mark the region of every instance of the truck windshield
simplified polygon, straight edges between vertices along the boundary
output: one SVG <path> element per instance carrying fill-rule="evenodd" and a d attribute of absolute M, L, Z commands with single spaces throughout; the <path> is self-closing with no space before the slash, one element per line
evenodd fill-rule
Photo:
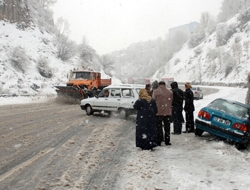
<path fill-rule="evenodd" d="M 74 73 L 73 74 L 72 78 L 75 79 L 91 79 L 90 75 L 91 77 L 91 73 L 89 72 L 76 72 Z"/>

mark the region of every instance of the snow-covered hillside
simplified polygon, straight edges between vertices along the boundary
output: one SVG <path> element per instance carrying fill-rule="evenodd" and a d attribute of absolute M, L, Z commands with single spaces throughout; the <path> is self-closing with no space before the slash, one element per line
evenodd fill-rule
<path fill-rule="evenodd" d="M 54 36 L 45 31 L 41 31 L 37 28 L 30 28 L 25 31 L 17 29 L 15 24 L 11 24 L 0 20 L 0 81 L 0 94 L 35 95 L 56 95 L 54 86 L 59 85 L 65 85 L 69 71 L 75 68 L 79 68 L 80 59 L 76 56 L 68 61 L 63 61 L 57 58 L 56 54 L 57 50 L 54 44 Z M 173 77 L 176 81 L 181 82 L 191 81 L 193 84 L 198 83 L 208 84 L 211 83 L 221 83 L 225 84 L 236 83 L 240 83 L 245 84 L 247 79 L 247 75 L 250 71 L 250 66 L 248 62 L 250 57 L 250 38 L 248 34 L 250 27 L 250 22 L 242 22 L 241 15 L 237 15 L 225 23 L 220 23 L 215 30 L 205 37 L 203 41 L 197 46 L 190 49 L 187 42 L 180 51 L 175 53 L 170 61 L 162 68 L 155 67 L 156 73 L 150 77 L 151 82 L 163 78 Z M 42 76 L 39 70 L 39 63 L 41 60 L 47 63 L 46 68 L 52 75 L 48 77 Z M 232 34 L 226 41 L 225 45 L 217 46 L 218 40 L 218 35 L 228 35 L 227 30 L 232 30 Z M 18 60 L 24 65 L 25 69 L 17 69 L 13 64 L 13 60 L 17 59 L 20 54 L 25 55 L 26 59 Z M 118 69 L 120 74 L 114 76 L 121 77 L 121 66 L 115 68 L 112 74 Z M 113 77 L 113 84 L 121 83 L 120 80 Z M 110 78 L 104 73 L 100 67 L 102 78 Z M 129 66 L 127 71 L 123 69 L 122 72 L 132 72 Z M 16 57 L 13 56 L 15 50 Z M 136 67 L 135 73 L 139 69 Z"/>
<path fill-rule="evenodd" d="M 55 94 L 53 85 L 64 84 L 67 79 L 67 73 L 64 71 L 68 71 L 74 67 L 73 61 L 71 64 L 64 63 L 59 59 L 57 59 L 55 54 L 56 50 L 53 44 L 53 36 L 45 32 L 41 32 L 38 28 L 30 29 L 24 31 L 16 29 L 15 24 L 11 24 L 7 22 L 0 21 L 1 30 L 0 31 L 0 79 L 1 81 L 0 86 L 0 90 L 1 94 L 18 94 L 16 95 L 29 94 L 31 95 L 36 94 Z M 15 48 L 22 50 L 25 54 L 28 59 L 26 60 L 27 62 L 22 64 L 27 65 L 26 71 L 22 72 L 13 67 L 11 63 L 11 54 Z M 39 59 L 43 59 L 47 60 L 48 66 L 52 73 L 52 77 L 48 78 L 41 76 L 39 72 L 38 73 L 37 63 Z"/>
<path fill-rule="evenodd" d="M 199 45 L 194 48 L 189 48 L 187 42 L 179 52 L 175 53 L 171 60 L 164 67 L 164 69 L 158 69 L 151 79 L 156 80 L 162 77 L 174 77 L 175 80 L 183 82 L 188 81 L 200 83 L 246 83 L 247 75 L 250 71 L 249 58 L 249 49 L 248 45 L 250 41 L 249 30 L 250 22 L 248 22 L 244 25 L 240 23 L 239 15 L 237 15 L 225 23 L 221 23 L 216 27 L 221 26 L 225 26 L 221 31 L 227 35 L 227 31 L 230 27 L 234 27 L 234 34 L 228 39 L 226 44 L 222 46 L 218 47 L 216 46 L 218 29 L 214 31 L 209 35 L 207 35 L 203 41 Z"/>
<path fill-rule="evenodd" d="M 76 56 L 69 61 L 63 61 L 56 56 L 56 52 L 57 50 L 54 44 L 54 36 L 44 31 L 40 31 L 37 27 L 28 29 L 24 31 L 17 29 L 15 24 L 11 24 L 7 22 L 0 21 L 0 75 L 0 94 L 17 95 L 54 95 L 56 94 L 54 86 L 59 85 L 65 85 L 69 71 L 73 69 L 79 69 L 79 58 Z M 41 75 L 38 69 L 39 61 L 47 62 L 46 69 L 52 74 L 48 78 Z M 18 59 L 24 69 L 19 69 L 13 65 L 13 60 Z M 100 69 L 103 78 L 110 78 Z M 114 79 L 112 83 L 119 83 L 119 79 Z M 16 51 L 14 58 L 13 56 L 13 52 Z"/>

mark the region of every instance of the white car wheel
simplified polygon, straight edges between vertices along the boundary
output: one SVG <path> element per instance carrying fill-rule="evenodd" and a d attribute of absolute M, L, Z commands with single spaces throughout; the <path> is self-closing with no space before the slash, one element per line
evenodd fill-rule
<path fill-rule="evenodd" d="M 92 115 L 93 113 L 92 107 L 89 105 L 87 105 L 86 108 L 86 114 L 88 115 Z"/>
<path fill-rule="evenodd" d="M 119 118 L 122 119 L 126 119 L 127 115 L 127 113 L 125 109 L 121 109 L 119 112 Z"/>

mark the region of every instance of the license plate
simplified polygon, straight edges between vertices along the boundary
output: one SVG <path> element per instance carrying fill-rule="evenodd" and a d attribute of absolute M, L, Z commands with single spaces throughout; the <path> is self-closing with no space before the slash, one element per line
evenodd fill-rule
<path fill-rule="evenodd" d="M 226 120 L 218 117 L 214 117 L 214 120 L 220 123 L 222 123 L 229 126 L 231 123 L 229 120 Z"/>

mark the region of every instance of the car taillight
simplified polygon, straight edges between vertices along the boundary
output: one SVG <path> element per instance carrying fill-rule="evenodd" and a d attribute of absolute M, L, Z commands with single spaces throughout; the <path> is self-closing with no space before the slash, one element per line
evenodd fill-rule
<path fill-rule="evenodd" d="M 233 128 L 238 129 L 244 132 L 245 132 L 249 129 L 248 128 L 245 124 L 238 123 L 234 123 Z"/>
<path fill-rule="evenodd" d="M 198 112 L 198 117 L 203 118 L 209 120 L 210 120 L 210 114 L 208 112 L 201 110 Z"/>
<path fill-rule="evenodd" d="M 195 94 L 198 94 L 198 92 L 195 92 Z"/>

